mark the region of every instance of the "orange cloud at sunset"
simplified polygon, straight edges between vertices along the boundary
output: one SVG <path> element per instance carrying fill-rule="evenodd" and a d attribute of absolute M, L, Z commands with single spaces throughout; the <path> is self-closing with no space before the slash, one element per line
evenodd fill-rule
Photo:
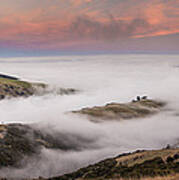
<path fill-rule="evenodd" d="M 12 1 L 8 0 L 2 3 L 0 9 L 2 13 L 0 16 L 0 40 L 2 41 L 1 46 L 4 46 L 5 42 L 7 42 L 13 46 L 19 47 L 23 46 L 23 48 L 28 47 L 35 48 L 40 46 L 42 48 L 47 48 L 48 43 L 49 48 L 54 47 L 57 49 L 61 47 L 70 47 L 75 46 L 75 42 L 79 45 L 88 42 L 93 44 L 97 43 L 111 44 L 114 40 L 115 43 L 126 40 L 149 37 L 162 36 L 179 33 L 179 2 L 175 0 L 168 1 L 164 0 L 148 0 L 144 1 L 136 0 L 134 5 L 131 0 L 121 1 L 123 0 L 103 0 L 99 1 L 95 0 L 56 0 L 52 1 L 48 0 L 39 0 L 38 2 L 34 0 L 28 2 L 24 0 L 17 1 L 17 0 Z M 3 11 L 4 8 L 7 11 Z"/>
<path fill-rule="evenodd" d="M 146 17 L 148 20 L 150 24 L 159 24 L 164 21 L 165 21 L 166 17 L 165 18 L 164 11 L 163 13 L 165 7 L 164 4 L 153 4 L 149 6 L 145 9 L 145 13 L 144 11 Z"/>
<path fill-rule="evenodd" d="M 84 3 L 89 3 L 93 1 L 94 0 L 71 0 L 71 1 L 74 6 L 78 6 L 83 4 Z"/>

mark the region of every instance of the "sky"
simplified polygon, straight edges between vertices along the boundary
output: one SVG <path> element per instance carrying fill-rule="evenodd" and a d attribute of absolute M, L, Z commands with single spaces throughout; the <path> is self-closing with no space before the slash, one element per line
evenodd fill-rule
<path fill-rule="evenodd" d="M 43 52 L 47 54 L 51 52 L 55 53 L 72 52 L 99 52 L 97 51 L 106 52 L 166 52 L 168 53 L 179 52 L 179 0 L 29 0 L 2 0 L 0 7 L 0 53 L 9 54 L 13 52 L 27 53 L 30 52 L 34 53 Z"/>

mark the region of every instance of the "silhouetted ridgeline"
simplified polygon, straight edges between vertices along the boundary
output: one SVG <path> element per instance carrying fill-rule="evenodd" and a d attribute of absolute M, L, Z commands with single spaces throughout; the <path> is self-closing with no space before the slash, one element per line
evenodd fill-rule
<path fill-rule="evenodd" d="M 14 80 L 19 80 L 19 78 L 12 76 L 1 74 L 0 73 L 0 78 L 4 78 Z"/>

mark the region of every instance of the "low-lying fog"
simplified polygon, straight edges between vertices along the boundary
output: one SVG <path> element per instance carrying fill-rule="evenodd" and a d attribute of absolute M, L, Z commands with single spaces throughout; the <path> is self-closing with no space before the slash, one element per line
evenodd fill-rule
<path fill-rule="evenodd" d="M 65 135 L 73 134 L 73 139 L 76 135 L 77 146 L 80 143 L 78 137 L 82 137 L 89 141 L 89 145 L 81 151 L 69 151 L 65 152 L 46 149 L 42 149 L 41 161 L 29 160 L 29 164 L 25 169 L 13 170 L 6 169 L 0 170 L 0 176 L 36 177 L 40 176 L 47 177 L 66 173 L 108 157 L 112 157 L 121 153 L 131 151 L 138 149 L 147 149 L 162 148 L 167 146 L 167 144 L 175 144 L 179 138 L 179 80 L 179 55 L 99 55 L 97 56 L 72 56 L 37 58 L 28 58 L 0 59 L 0 71 L 5 74 L 14 75 L 26 80 L 45 82 L 53 86 L 68 88 L 74 88 L 80 90 L 77 94 L 60 96 L 52 93 L 44 96 L 35 96 L 24 99 L 13 99 L 0 101 L 0 122 L 5 123 L 19 122 L 28 123 L 38 123 L 42 128 L 52 132 L 57 131 L 61 132 Z M 164 111 L 149 118 L 123 121 L 109 121 L 101 123 L 94 123 L 89 121 L 85 117 L 71 114 L 66 112 L 96 105 L 103 105 L 110 102 L 126 102 L 130 101 L 138 95 L 147 95 L 151 98 L 165 100 L 168 104 Z"/>

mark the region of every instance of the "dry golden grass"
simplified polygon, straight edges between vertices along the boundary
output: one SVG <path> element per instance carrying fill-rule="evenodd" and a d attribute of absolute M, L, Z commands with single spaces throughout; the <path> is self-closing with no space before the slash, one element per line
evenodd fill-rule
<path fill-rule="evenodd" d="M 163 177 L 159 176 L 161 177 L 155 177 L 151 178 L 153 177 L 148 177 L 137 179 L 122 179 L 124 178 L 115 179 L 117 178 L 113 179 L 108 179 L 111 180 L 179 180 L 179 174 L 173 174 L 175 175 L 164 176 L 166 177 L 162 176 Z"/>
<path fill-rule="evenodd" d="M 161 107 L 162 107 L 166 104 L 165 103 L 147 99 L 143 100 L 137 101 L 136 102 L 124 103 L 125 104 L 119 103 L 113 103 L 107 104 L 104 106 L 97 106 L 90 108 L 84 108 L 78 111 L 72 111 L 75 113 L 83 114 L 88 116 L 92 121 L 94 118 L 102 120 L 109 119 L 117 119 L 121 120 L 125 119 L 138 118 L 147 117 L 145 116 L 151 115 L 159 111 Z"/>
<path fill-rule="evenodd" d="M 117 160 L 118 164 L 124 164 L 130 166 L 132 166 L 137 163 L 139 164 L 144 162 L 144 161 L 153 159 L 157 157 L 161 157 L 164 161 L 166 160 L 168 156 L 173 156 L 177 153 L 179 153 L 179 149 L 164 149 L 162 150 L 156 150 L 140 152 L 125 156 L 124 156 L 117 158 L 116 157 L 116 162 Z"/>
<path fill-rule="evenodd" d="M 138 179 L 132 178 L 124 179 L 126 178 L 116 178 L 102 179 L 98 178 L 100 179 L 93 178 L 95 179 L 84 179 L 87 180 L 179 180 L 179 174 L 172 174 L 174 175 L 165 176 L 151 177 L 146 177 Z M 78 180 L 85 180 L 82 178 L 78 178 L 80 179 L 75 179 Z"/>
<path fill-rule="evenodd" d="M 117 167 L 123 165 L 129 167 L 133 167 L 137 164 L 142 164 L 146 162 L 147 161 L 153 160 L 159 157 L 163 159 L 164 163 L 166 164 L 168 163 L 168 159 L 169 157 L 171 158 L 179 154 L 179 148 L 174 148 L 172 149 L 166 149 L 147 151 L 138 151 L 134 153 L 125 155 L 120 157 L 116 157 L 115 159 L 117 162 L 118 163 L 114 166 Z M 135 178 L 134 177 L 138 177 L 140 176 L 127 176 L 127 172 L 126 171 L 126 176 L 121 177 L 120 173 L 116 174 L 113 175 L 115 176 L 109 176 L 112 178 L 103 178 L 108 176 L 95 176 L 97 177 L 95 178 L 85 178 L 85 176 L 76 180 L 179 180 L 179 175 L 178 171 L 170 171 L 170 174 L 168 175 L 164 173 L 160 173 L 156 174 L 156 177 L 153 177 L 152 173 L 151 176 L 147 174 L 146 173 L 146 177 L 140 178 Z M 162 172 L 162 169 L 161 169 L 157 167 L 153 167 L 157 169 Z M 98 174 L 98 171 L 95 171 L 95 166 L 94 168 L 94 173 Z M 172 162 L 178 162 L 178 159 L 176 159 Z M 140 173 L 140 170 L 139 172 L 137 168 L 136 170 L 136 173 Z M 123 178 L 125 177 L 133 177 L 133 178 Z M 145 176 L 145 175 L 140 174 L 142 175 L 139 177 Z M 89 168 L 89 174 L 90 172 L 91 168 L 90 170 Z M 108 172 L 106 172 L 106 175 L 107 175 Z"/>
<path fill-rule="evenodd" d="M 174 174 L 176 175 L 165 176 L 167 177 L 162 177 L 148 178 L 144 178 L 140 180 L 179 180 L 179 174 Z"/>

